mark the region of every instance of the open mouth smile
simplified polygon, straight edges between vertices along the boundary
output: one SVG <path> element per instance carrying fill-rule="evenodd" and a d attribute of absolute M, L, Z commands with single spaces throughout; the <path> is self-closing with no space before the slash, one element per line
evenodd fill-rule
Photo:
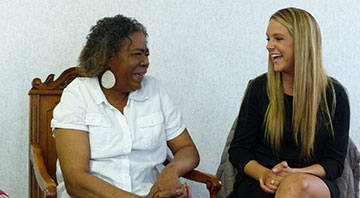
<path fill-rule="evenodd" d="M 274 64 L 280 63 L 282 61 L 283 57 L 281 54 L 271 54 Z"/>

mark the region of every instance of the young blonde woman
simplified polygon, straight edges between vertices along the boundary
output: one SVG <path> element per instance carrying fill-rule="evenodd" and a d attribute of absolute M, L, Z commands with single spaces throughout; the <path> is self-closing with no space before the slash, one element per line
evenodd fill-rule
<path fill-rule="evenodd" d="M 347 149 L 350 111 L 348 99 L 345 89 L 338 81 L 326 75 L 322 62 L 321 38 L 320 30 L 316 21 L 311 14 L 303 10 L 295 8 L 285 8 L 271 16 L 266 33 L 268 42 L 266 47 L 269 53 L 269 61 L 268 72 L 252 80 L 249 84 L 241 106 L 236 130 L 229 150 L 230 160 L 238 171 L 232 196 L 237 198 L 246 197 L 305 198 L 339 198 L 339 192 L 334 180 L 342 174 L 343 165 Z"/>

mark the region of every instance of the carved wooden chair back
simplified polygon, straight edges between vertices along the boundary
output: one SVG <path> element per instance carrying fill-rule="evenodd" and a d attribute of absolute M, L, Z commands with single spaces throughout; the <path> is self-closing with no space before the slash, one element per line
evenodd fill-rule
<path fill-rule="evenodd" d="M 51 197 L 54 192 L 56 198 L 56 163 L 57 157 L 55 145 L 55 140 L 52 135 L 52 131 L 50 125 L 53 110 L 59 101 L 63 90 L 73 79 L 79 76 L 77 69 L 73 68 L 69 68 L 60 75 L 58 79 L 54 82 L 54 74 L 49 75 L 43 84 L 39 78 L 35 78 L 32 82 L 32 89 L 29 91 L 30 101 L 30 159 L 31 159 L 29 171 L 30 180 L 29 183 L 29 196 L 34 198 L 43 197 L 44 194 Z M 38 161 L 40 167 L 45 166 L 46 170 L 50 177 L 46 179 L 52 179 L 55 186 L 48 186 L 50 189 L 40 189 L 35 177 L 38 177 L 40 182 L 48 182 L 46 181 L 41 181 L 41 175 L 44 174 L 41 169 L 34 172 L 32 166 L 36 153 L 42 155 L 44 164 Z"/>

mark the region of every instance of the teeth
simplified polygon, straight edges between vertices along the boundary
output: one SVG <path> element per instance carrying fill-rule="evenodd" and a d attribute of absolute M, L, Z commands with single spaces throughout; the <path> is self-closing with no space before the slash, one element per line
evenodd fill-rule
<path fill-rule="evenodd" d="M 274 58 L 281 57 L 281 54 L 272 54 L 271 56 Z"/>

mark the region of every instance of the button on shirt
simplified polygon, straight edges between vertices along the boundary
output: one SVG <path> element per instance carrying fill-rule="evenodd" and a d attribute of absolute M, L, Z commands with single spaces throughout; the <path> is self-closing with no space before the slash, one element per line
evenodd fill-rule
<path fill-rule="evenodd" d="M 157 179 L 159 174 L 157 167 L 165 160 L 167 152 L 167 142 L 181 134 L 185 129 L 180 113 L 171 101 L 165 90 L 160 87 L 158 82 L 153 78 L 146 76 L 143 81 L 141 89 L 135 91 L 130 93 L 123 114 L 109 103 L 101 89 L 97 78 L 86 78 L 80 77 L 73 80 L 64 90 L 60 102 L 54 110 L 51 125 L 52 129 L 59 128 L 80 130 L 89 132 L 90 150 L 90 173 L 123 190 L 135 193 L 142 196 L 147 195 L 150 189 Z M 58 161 L 57 164 L 58 197 L 70 197 L 66 192 L 60 167 Z"/>

